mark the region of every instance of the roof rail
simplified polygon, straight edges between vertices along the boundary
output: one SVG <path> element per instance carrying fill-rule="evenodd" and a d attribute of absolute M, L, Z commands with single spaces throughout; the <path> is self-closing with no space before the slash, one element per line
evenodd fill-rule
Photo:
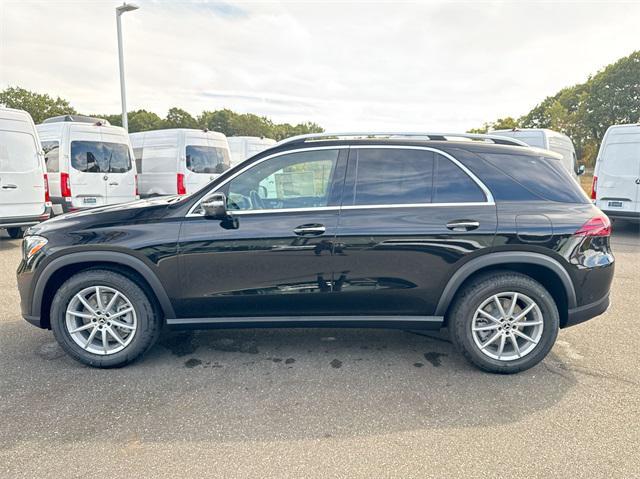
<path fill-rule="evenodd" d="M 67 115 L 63 115 L 52 117 L 46 119 L 41 123 L 45 124 L 47 123 L 70 122 L 85 123 L 98 124 L 101 126 L 110 126 L 110 123 L 105 119 L 98 118 L 81 115 L 73 115 L 69 114 Z"/>
<path fill-rule="evenodd" d="M 361 139 L 378 138 L 382 137 L 387 138 L 408 138 L 425 139 L 431 141 L 455 141 L 460 139 L 476 141 L 490 141 L 495 144 L 513 146 L 520 146 L 529 147 L 526 143 L 518 139 L 488 134 L 452 133 L 412 132 L 345 132 L 343 133 L 317 133 L 300 135 L 288 138 L 279 142 L 277 146 L 293 143 L 303 143 L 309 141 L 317 141 L 328 140 L 336 138 L 350 138 Z"/>

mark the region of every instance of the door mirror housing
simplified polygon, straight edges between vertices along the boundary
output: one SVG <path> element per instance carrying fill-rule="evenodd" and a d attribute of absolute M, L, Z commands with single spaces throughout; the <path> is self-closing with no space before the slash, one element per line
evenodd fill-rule
<path fill-rule="evenodd" d="M 584 174 L 586 169 L 584 164 L 580 164 L 582 165 L 579 165 L 576 172 L 578 176 Z"/>
<path fill-rule="evenodd" d="M 226 207 L 227 205 L 227 199 L 225 193 L 213 193 L 205 198 L 201 203 L 201 206 L 204 212 L 205 217 L 213 219 L 225 220 L 229 218 L 229 215 Z"/>

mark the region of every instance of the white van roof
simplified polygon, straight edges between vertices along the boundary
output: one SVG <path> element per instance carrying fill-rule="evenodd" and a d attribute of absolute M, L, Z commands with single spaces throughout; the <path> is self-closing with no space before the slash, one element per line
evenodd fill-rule
<path fill-rule="evenodd" d="M 127 134 L 124 128 L 116 126 L 91 123 L 62 121 L 62 122 L 43 123 L 36 126 L 38 132 L 42 138 L 59 138 L 65 130 L 85 133 L 105 133 L 111 136 L 119 136 L 127 139 Z"/>
<path fill-rule="evenodd" d="M 30 114 L 26 111 L 17 109 L 0 107 L 0 123 L 2 123 L 2 129 L 9 129 L 14 131 L 32 134 L 34 133 L 35 127 L 34 123 Z"/>
<path fill-rule="evenodd" d="M 631 141 L 637 142 L 638 135 L 640 135 L 640 123 L 636 124 L 625 124 L 613 125 L 608 128 L 605 134 L 605 141 L 612 141 L 613 137 L 617 137 L 616 140 L 617 142 L 621 142 Z M 634 137 L 633 141 L 631 137 Z"/>
<path fill-rule="evenodd" d="M 569 138 L 568 136 L 560 132 L 554 130 L 543 128 L 516 128 L 514 129 L 508 129 L 494 130 L 490 132 L 490 134 L 497 133 L 503 134 L 507 133 L 517 133 L 521 132 L 525 134 L 528 132 L 538 132 L 543 134 L 549 137 L 558 137 Z"/>
<path fill-rule="evenodd" d="M 223 140 L 227 138 L 223 133 L 202 129 L 174 128 L 176 129 L 169 129 L 153 130 L 141 132 L 131 133 L 130 136 L 132 139 L 137 138 L 176 138 L 181 134 L 191 137 L 204 137 Z"/>

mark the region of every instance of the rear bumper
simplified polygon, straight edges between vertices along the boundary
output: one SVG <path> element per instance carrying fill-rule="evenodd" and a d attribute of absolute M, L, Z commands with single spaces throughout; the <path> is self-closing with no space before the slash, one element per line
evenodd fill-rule
<path fill-rule="evenodd" d="M 640 222 L 640 212 L 629 211 L 601 210 L 610 218 L 636 222 Z"/>
<path fill-rule="evenodd" d="M 610 304 L 609 293 L 606 296 L 597 301 L 577 308 L 569 309 L 567 323 L 562 327 L 566 328 L 586 321 L 602 314 L 606 311 Z"/>
<path fill-rule="evenodd" d="M 42 214 L 35 216 L 20 217 L 10 218 L 0 218 L 0 228 L 4 228 L 25 227 L 32 226 L 46 220 L 50 218 L 51 214 L 51 207 L 47 206 Z"/>

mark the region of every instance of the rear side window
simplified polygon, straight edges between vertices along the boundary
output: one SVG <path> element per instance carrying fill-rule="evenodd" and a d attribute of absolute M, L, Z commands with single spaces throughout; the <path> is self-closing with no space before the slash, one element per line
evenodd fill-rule
<path fill-rule="evenodd" d="M 186 145 L 186 165 L 189 170 L 195 173 L 220 174 L 227 170 L 230 164 L 230 160 L 228 152 L 225 148 L 221 148 L 205 146 Z"/>
<path fill-rule="evenodd" d="M 486 197 L 478 185 L 460 168 L 453 162 L 447 158 L 441 155 L 436 155 L 434 188 L 433 193 L 433 203 L 440 203 L 481 202 L 486 202 Z"/>
<path fill-rule="evenodd" d="M 36 146 L 33 137 L 26 133 L 11 131 L 0 131 L 0 172 L 4 173 L 11 172 L 26 172 L 38 168 L 38 163 Z"/>
<path fill-rule="evenodd" d="M 47 171 L 53 173 L 59 172 L 59 141 L 42 141 L 42 148 L 44 152 Z"/>
<path fill-rule="evenodd" d="M 355 150 L 355 182 L 353 204 L 358 205 L 415 204 L 431 202 L 433 185 L 434 153 L 429 151 L 408 149 L 368 148 Z"/>
<path fill-rule="evenodd" d="M 81 172 L 94 173 L 124 173 L 132 169 L 132 163 L 128 145 L 119 143 L 114 143 L 90 141 L 71 141 L 71 163 L 73 168 Z"/>
<path fill-rule="evenodd" d="M 567 203 L 585 203 L 590 202 L 581 188 L 562 165 L 560 160 L 539 156 L 493 153 L 477 153 L 485 160 L 538 197 L 552 201 Z"/>

